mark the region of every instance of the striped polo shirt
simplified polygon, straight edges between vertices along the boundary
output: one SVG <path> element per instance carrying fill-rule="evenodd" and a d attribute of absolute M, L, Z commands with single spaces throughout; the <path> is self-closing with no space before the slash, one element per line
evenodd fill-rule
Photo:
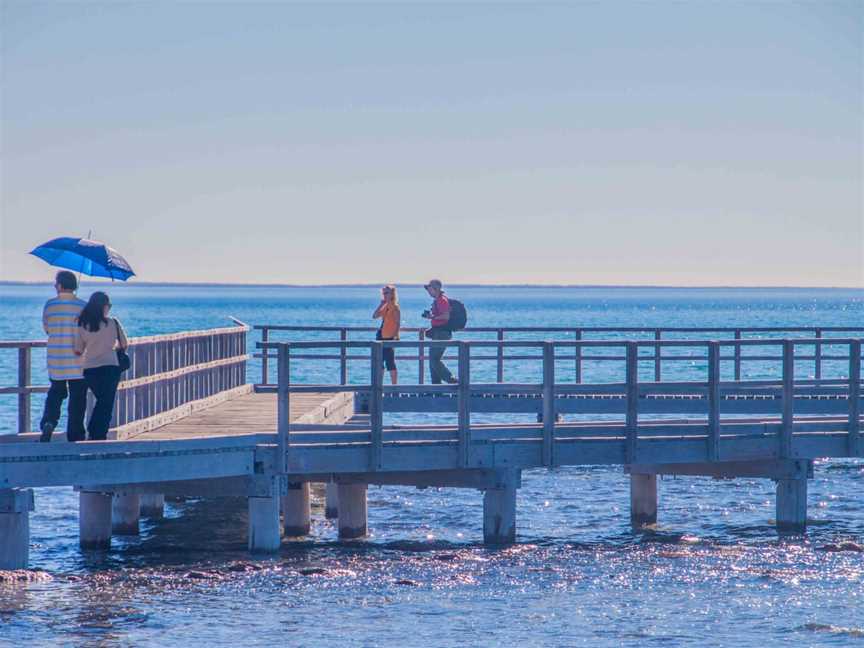
<path fill-rule="evenodd" d="M 43 327 L 48 336 L 47 345 L 47 363 L 50 380 L 75 380 L 83 378 L 81 358 L 74 353 L 74 343 L 78 327 L 77 319 L 86 302 L 82 301 L 73 294 L 64 292 L 54 298 L 47 301 L 43 310 Z"/>

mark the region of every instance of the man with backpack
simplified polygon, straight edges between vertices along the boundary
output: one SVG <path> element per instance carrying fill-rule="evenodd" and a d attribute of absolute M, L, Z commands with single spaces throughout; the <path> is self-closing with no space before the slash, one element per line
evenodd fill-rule
<path fill-rule="evenodd" d="M 432 308 L 423 313 L 424 318 L 431 320 L 431 327 L 426 332 L 426 338 L 432 340 L 450 340 L 454 330 L 461 330 L 465 325 L 467 317 L 464 307 L 461 303 L 450 299 L 445 295 L 441 280 L 434 279 L 424 286 L 428 293 L 433 299 Z M 430 361 L 430 376 L 432 384 L 439 384 L 443 382 L 454 384 L 458 382 L 444 363 L 442 359 L 446 349 L 442 346 L 432 346 L 429 353 Z"/>

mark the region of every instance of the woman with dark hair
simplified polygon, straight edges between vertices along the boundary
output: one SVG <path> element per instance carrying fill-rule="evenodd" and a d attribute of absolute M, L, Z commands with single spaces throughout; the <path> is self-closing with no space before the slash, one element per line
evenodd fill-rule
<path fill-rule="evenodd" d="M 96 402 L 87 426 L 88 440 L 105 440 L 109 429 L 117 387 L 120 379 L 120 369 L 117 354 L 117 348 L 125 350 L 128 346 L 128 340 L 122 327 L 117 319 L 108 318 L 111 305 L 108 295 L 98 290 L 91 295 L 88 302 L 79 315 L 77 334 L 75 340 L 75 353 L 82 357 L 83 376 L 89 389 L 93 392 Z"/>

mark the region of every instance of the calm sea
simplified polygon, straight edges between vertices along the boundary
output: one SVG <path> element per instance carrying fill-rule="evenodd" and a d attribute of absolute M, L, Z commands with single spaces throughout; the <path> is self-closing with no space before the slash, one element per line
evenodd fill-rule
<path fill-rule="evenodd" d="M 628 481 L 617 467 L 595 467 L 526 471 L 518 499 L 518 544 L 501 550 L 481 546 L 482 505 L 479 492 L 447 489 L 369 488 L 369 540 L 341 544 L 318 504 L 314 509 L 311 541 L 285 544 L 277 557 L 252 560 L 245 551 L 245 508 L 243 500 L 191 500 L 167 503 L 165 520 L 144 522 L 139 538 L 115 538 L 110 553 L 81 553 L 77 547 L 77 499 L 69 488 L 38 490 L 32 518 L 31 567 L 42 572 L 34 583 L 0 583 L 0 645 L 79 646 L 251 645 L 474 646 L 582 646 L 657 645 L 671 646 L 864 645 L 864 552 L 826 550 L 843 542 L 864 543 L 864 463 L 853 461 L 818 462 L 809 495 L 808 535 L 780 540 L 773 531 L 773 483 L 765 480 L 664 479 L 660 485 L 660 525 L 655 533 L 633 534 L 628 525 Z M 473 326 L 864 326 L 864 290 L 813 290 L 488 288 L 453 289 L 468 306 Z M 133 336 L 223 326 L 231 315 L 250 323 L 367 325 L 378 291 L 367 288 L 195 288 L 99 284 L 108 287 L 117 314 Z M 39 315 L 49 287 L 0 286 L 0 339 L 41 339 Z M 417 326 L 428 299 L 420 288 L 404 288 L 401 297 L 405 325 Z M 15 430 L 15 399 L 0 396 L 0 434 Z M 0 385 L 13 385 L 16 379 L 15 353 L 0 350 Z M 44 355 L 34 355 L 34 383 L 44 383 Z M 36 396 L 33 415 L 37 421 L 42 398 Z M 258 364 L 250 364 L 250 380 L 258 377 Z"/>

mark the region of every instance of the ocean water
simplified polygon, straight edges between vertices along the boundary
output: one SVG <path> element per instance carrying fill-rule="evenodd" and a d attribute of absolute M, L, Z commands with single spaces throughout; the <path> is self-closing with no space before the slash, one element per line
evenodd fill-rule
<path fill-rule="evenodd" d="M 313 506 L 313 534 L 307 542 L 286 542 L 275 558 L 252 558 L 245 552 L 245 508 L 243 500 L 190 500 L 166 503 L 166 519 L 143 522 L 140 538 L 115 538 L 110 552 L 81 552 L 77 546 L 77 498 L 69 488 L 38 490 L 32 519 L 31 582 L 0 577 L 0 645 L 79 646 L 249 645 L 279 642 L 290 646 L 351 645 L 374 646 L 584 646 L 657 645 L 671 646 L 864 645 L 864 553 L 854 550 L 864 544 L 864 463 L 850 461 L 819 461 L 810 488 L 808 533 L 779 539 L 773 529 L 773 483 L 766 480 L 662 479 L 658 526 L 653 532 L 633 533 L 628 526 L 628 481 L 618 466 L 525 471 L 517 505 L 518 544 L 507 548 L 482 547 L 482 498 L 479 492 L 453 489 L 369 488 L 369 539 L 342 543 L 317 502 Z M 864 290 L 812 290 L 493 288 L 453 289 L 469 307 L 472 326 L 864 326 Z M 116 313 L 133 336 L 226 325 L 231 315 L 253 324 L 368 325 L 378 292 L 369 288 L 205 288 L 109 285 Z M 48 287 L 0 285 L 0 339 L 41 339 L 39 315 Z M 420 288 L 405 287 L 401 295 L 404 325 L 417 326 L 428 299 Z M 296 369 L 298 381 L 335 375 L 334 364 L 308 362 Z M 15 399 L 0 396 L 0 434 L 15 431 Z M 15 353 L 0 349 L 0 385 L 12 385 L 16 380 Z M 611 378 L 618 365 L 600 362 L 589 369 L 597 380 Z M 44 382 L 44 356 L 34 353 L 34 383 Z M 668 369 L 684 373 L 703 370 L 696 359 Z M 514 379 L 530 376 L 537 369 L 527 362 L 514 369 Z M 417 377 L 413 362 L 400 367 L 407 381 Z M 352 379 L 361 380 L 369 365 L 352 367 Z M 252 362 L 248 377 L 257 381 L 261 366 Z M 33 415 L 37 421 L 42 397 L 34 396 Z M 754 362 L 749 376 L 771 370 Z M 842 363 L 827 369 L 842 376 Z"/>

